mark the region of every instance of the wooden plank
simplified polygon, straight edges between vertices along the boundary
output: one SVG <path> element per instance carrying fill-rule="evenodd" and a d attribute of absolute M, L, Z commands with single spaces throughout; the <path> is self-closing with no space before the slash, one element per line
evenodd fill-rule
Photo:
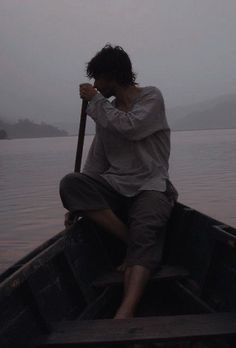
<path fill-rule="evenodd" d="M 17 314 L 11 321 L 7 321 L 4 326 L 0 328 L 0 338 L 6 341 L 6 345 L 1 346 L 0 344 L 1 348 L 6 347 L 29 347 L 29 341 L 31 341 L 33 337 L 38 339 L 42 334 L 44 332 L 38 324 L 38 322 L 30 307 L 25 307 L 22 311 Z"/>
<path fill-rule="evenodd" d="M 64 255 L 64 253 L 59 253 L 55 257 L 33 273 L 21 287 L 25 289 L 25 283 L 29 285 L 31 289 L 31 296 L 26 296 L 26 301 L 32 299 L 32 303 L 37 303 L 38 308 L 47 321 L 51 322 L 63 319 L 69 319 L 71 316 L 76 315 L 83 310 L 86 304 L 80 290 L 74 278 L 70 268 Z"/>
<path fill-rule="evenodd" d="M 151 279 L 151 283 L 152 282 L 167 280 L 173 280 L 185 278 L 189 276 L 189 272 L 185 269 L 181 267 L 175 266 L 164 266 L 156 272 Z M 113 272 L 109 272 L 100 276 L 93 282 L 93 286 L 100 288 L 112 285 L 118 285 L 123 283 L 123 278 L 124 274 L 122 272 L 114 271 Z"/>
<path fill-rule="evenodd" d="M 10 275 L 17 271 L 17 270 L 23 266 L 28 262 L 34 258 L 40 253 L 46 249 L 51 245 L 56 243 L 57 240 L 63 237 L 63 238 L 67 235 L 69 231 L 68 229 L 65 229 L 60 232 L 37 247 L 25 256 L 12 265 L 8 268 L 2 273 L 0 275 L 0 282 L 10 277 Z M 11 244 L 9 240 L 9 246 L 8 244 L 5 246 L 9 247 L 10 244 L 12 248 L 12 242 L 11 240 Z M 15 249 L 14 252 L 15 254 Z"/>
<path fill-rule="evenodd" d="M 0 285 L 0 299 L 4 298 L 5 296 L 9 296 L 13 290 L 17 288 L 22 284 L 23 284 L 26 279 L 44 264 L 51 260 L 54 256 L 60 252 L 62 252 L 65 246 L 65 238 L 61 238 L 55 242 L 55 244 L 50 245 L 48 248 L 42 251 L 32 259 L 27 262 L 20 268 L 8 278 L 3 281 Z"/>
<path fill-rule="evenodd" d="M 192 302 L 195 308 L 195 309 L 194 313 L 213 313 L 217 312 L 198 296 L 180 282 L 178 281 L 177 281 L 172 285 L 174 289 L 174 290 L 182 300 L 183 301 L 187 304 L 188 310 L 191 302 Z"/>
<path fill-rule="evenodd" d="M 65 348 L 72 347 L 79 347 L 85 345 L 137 342 L 151 342 L 155 343 L 169 341 L 167 342 L 207 337 L 217 337 L 231 335 L 236 335 L 236 313 L 215 313 L 211 314 L 185 315 L 158 317 L 137 318 L 120 320 L 107 319 L 101 320 L 84 320 L 71 323 L 63 322 L 58 329 L 43 342 L 38 346 L 43 347 Z"/>
<path fill-rule="evenodd" d="M 102 293 L 102 294 L 97 297 L 93 302 L 88 305 L 84 311 L 80 314 L 79 318 L 80 320 L 84 320 L 98 317 L 101 313 L 109 304 L 114 296 L 114 288 L 108 287 Z"/>
<path fill-rule="evenodd" d="M 23 286 L 22 289 L 25 293 L 25 295 L 27 298 L 27 302 L 29 302 L 31 310 L 43 331 L 46 333 L 51 333 L 52 331 L 51 325 L 46 314 L 43 310 L 42 307 L 39 302 L 37 296 L 36 297 L 29 282 L 26 281 Z"/>
<path fill-rule="evenodd" d="M 236 230 L 230 226 L 225 225 L 221 224 L 222 225 L 214 225 L 211 233 L 212 237 L 218 240 L 228 244 L 230 246 L 234 248 L 236 247 Z"/>

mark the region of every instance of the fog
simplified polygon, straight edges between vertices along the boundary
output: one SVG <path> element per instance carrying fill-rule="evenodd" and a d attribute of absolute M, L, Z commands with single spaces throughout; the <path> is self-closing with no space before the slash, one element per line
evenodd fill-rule
<path fill-rule="evenodd" d="M 78 96 L 78 83 L 86 82 L 85 65 L 107 42 L 122 46 L 129 54 L 140 85 L 156 85 L 163 91 L 166 104 L 169 108 L 194 103 L 222 95 L 235 93 L 236 79 L 236 48 L 235 41 L 236 23 L 235 19 L 236 9 L 236 0 L 228 0 L 96 0 L 0 0 L 0 118 L 11 120 L 27 117 L 35 121 L 56 122 L 77 122 L 80 112 L 80 100 Z"/>

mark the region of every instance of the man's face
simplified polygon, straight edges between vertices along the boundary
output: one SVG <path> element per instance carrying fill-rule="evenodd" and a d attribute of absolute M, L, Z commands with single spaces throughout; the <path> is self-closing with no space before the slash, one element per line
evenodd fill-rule
<path fill-rule="evenodd" d="M 111 80 L 107 78 L 100 76 L 102 77 L 99 77 L 95 78 L 94 82 L 94 86 L 105 98 L 109 98 L 115 95 L 114 92 L 114 81 Z"/>

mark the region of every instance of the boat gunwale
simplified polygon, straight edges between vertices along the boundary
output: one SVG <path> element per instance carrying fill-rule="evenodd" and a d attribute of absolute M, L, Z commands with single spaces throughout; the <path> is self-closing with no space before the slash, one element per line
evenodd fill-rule
<path fill-rule="evenodd" d="M 48 261 L 52 259 L 60 251 L 64 250 L 65 244 L 65 238 L 67 234 L 68 230 L 67 233 L 59 233 L 56 237 L 51 240 L 50 244 L 44 242 L 37 250 L 37 254 L 33 253 L 34 256 L 30 258 L 23 264 L 17 263 L 20 266 L 0 283 L 0 300 L 6 296 L 10 296 L 11 292 L 23 284 L 29 277 L 32 274 L 40 268 L 44 264 Z M 29 257 L 32 253 L 27 256 Z"/>
<path fill-rule="evenodd" d="M 0 287 L 2 283 L 2 282 L 16 272 L 21 268 L 27 263 L 32 260 L 43 251 L 49 247 L 57 242 L 57 240 L 65 235 L 69 232 L 69 229 L 64 229 L 52 237 L 47 240 L 31 251 L 17 261 L 0 274 Z"/>

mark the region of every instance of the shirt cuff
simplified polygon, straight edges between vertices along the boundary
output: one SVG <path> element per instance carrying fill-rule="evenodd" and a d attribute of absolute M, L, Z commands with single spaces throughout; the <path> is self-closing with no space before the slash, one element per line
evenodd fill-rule
<path fill-rule="evenodd" d="M 96 111 L 97 107 L 96 106 L 97 102 L 101 101 L 105 101 L 107 100 L 102 94 L 98 92 L 90 101 L 88 104 L 86 111 L 86 113 L 94 119 L 96 118 Z"/>
<path fill-rule="evenodd" d="M 98 91 L 92 99 L 91 99 L 89 103 L 94 103 L 98 100 L 107 99 L 99 92 Z"/>

